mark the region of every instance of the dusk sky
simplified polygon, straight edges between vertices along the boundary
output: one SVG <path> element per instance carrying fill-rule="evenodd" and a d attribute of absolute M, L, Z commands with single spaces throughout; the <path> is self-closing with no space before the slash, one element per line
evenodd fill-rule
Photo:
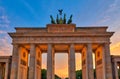
<path fill-rule="evenodd" d="M 59 9 L 63 9 L 63 13 L 67 13 L 66 14 L 68 19 L 70 15 L 73 14 L 73 23 L 75 23 L 77 27 L 83 27 L 90 26 L 88 27 L 95 26 L 108 26 L 108 31 L 111 31 L 115 32 L 111 39 L 111 46 L 110 44 L 111 54 L 118 55 L 120 55 L 120 0 L 0 0 L 0 55 L 11 55 L 12 53 L 12 44 L 11 46 L 12 41 L 7 32 L 15 32 L 15 27 L 45 27 L 47 26 L 45 25 L 50 23 L 50 17 L 48 17 L 52 14 L 55 18 L 58 12 L 57 10 Z M 60 72 L 59 73 L 60 76 L 67 76 L 67 54 L 63 55 L 64 54 L 57 54 L 56 57 L 57 62 L 60 62 L 60 64 L 62 64 L 61 60 L 63 56 L 64 65 L 59 65 L 59 63 L 56 63 L 57 64 L 56 69 L 57 70 L 56 73 Z M 80 60 L 80 55 L 78 55 L 76 59 L 78 65 L 78 63 L 81 63 L 77 60 Z M 47 61 L 46 60 L 46 55 L 43 55 L 43 62 Z M 66 71 L 65 74 L 61 73 L 65 70 Z M 77 70 L 78 69 L 81 67 L 77 66 Z M 45 64 L 44 62 L 44 66 L 45 68 Z"/>

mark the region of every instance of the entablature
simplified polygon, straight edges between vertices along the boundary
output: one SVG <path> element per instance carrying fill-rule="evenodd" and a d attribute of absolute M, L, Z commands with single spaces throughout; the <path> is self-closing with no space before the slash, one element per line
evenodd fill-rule
<path fill-rule="evenodd" d="M 66 36 L 64 37 L 75 37 L 73 36 L 80 37 L 85 37 L 89 36 L 94 37 L 111 37 L 112 36 L 114 32 L 110 32 L 102 33 L 98 32 L 94 33 L 85 32 L 81 32 L 67 33 L 45 33 L 41 32 L 43 33 L 10 33 L 8 34 L 12 37 L 32 37 L 30 36 L 35 37 L 54 37 L 55 36 L 62 37 Z"/>
<path fill-rule="evenodd" d="M 101 37 L 59 37 L 55 36 L 57 37 L 19 37 L 21 38 L 15 37 L 13 39 L 13 43 L 29 43 L 27 44 L 32 43 L 41 43 L 39 44 L 46 43 L 66 43 L 64 44 L 71 43 L 107 43 L 111 40 L 109 38 Z"/>
<path fill-rule="evenodd" d="M 114 32 L 107 32 L 107 27 L 76 27 L 76 25 L 74 24 L 48 24 L 46 28 L 24 28 L 26 27 L 22 28 L 15 28 L 16 30 L 17 31 L 13 33 L 9 33 L 9 34 L 13 39 L 13 43 L 103 43 L 108 42 L 110 41 L 110 37 L 112 36 Z"/>

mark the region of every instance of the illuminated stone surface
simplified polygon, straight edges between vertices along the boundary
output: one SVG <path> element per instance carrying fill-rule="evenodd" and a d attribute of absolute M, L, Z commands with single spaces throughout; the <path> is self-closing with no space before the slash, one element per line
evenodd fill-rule
<path fill-rule="evenodd" d="M 109 46 L 110 42 L 110 38 L 113 34 L 113 32 L 107 32 L 107 27 L 76 27 L 75 24 L 49 24 L 48 23 L 47 28 L 16 28 L 16 32 L 14 33 L 10 33 L 8 34 L 12 37 L 13 51 L 12 63 L 11 72 L 11 79 L 27 79 L 27 74 L 29 79 L 39 79 L 42 77 L 40 76 L 39 76 L 41 72 L 41 55 L 43 52 L 47 52 L 47 79 L 54 79 L 54 61 L 55 56 L 54 54 L 58 52 L 66 52 L 68 53 L 69 75 L 69 79 L 75 79 L 75 53 L 78 52 L 82 54 L 82 73 L 83 79 L 94 79 L 93 68 L 93 63 L 92 58 L 93 60 L 92 54 L 94 51 L 95 55 L 96 71 L 97 79 L 113 79 L 112 76 L 112 68 L 111 64 Z M 30 54 L 29 75 L 27 72 L 28 60 L 28 54 Z M 27 57 L 27 59 L 22 59 L 25 55 L 20 56 L 22 55 L 19 54 L 24 52 L 20 50 L 26 50 L 24 51 Z M 22 60 L 23 63 L 21 63 L 21 58 Z M 39 56 L 38 58 L 36 57 Z M 26 62 L 26 66 L 25 64 Z"/>

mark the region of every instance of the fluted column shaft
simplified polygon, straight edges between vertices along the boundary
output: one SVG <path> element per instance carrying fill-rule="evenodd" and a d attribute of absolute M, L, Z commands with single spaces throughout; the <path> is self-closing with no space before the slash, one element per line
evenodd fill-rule
<path fill-rule="evenodd" d="M 35 45 L 33 44 L 31 44 L 30 49 L 30 58 L 29 71 L 29 77 L 27 78 L 31 79 L 35 79 L 36 78 L 35 75 L 35 65 L 36 67 L 35 63 L 36 65 L 35 60 L 36 52 Z"/>
<path fill-rule="evenodd" d="M 118 71 L 117 66 L 117 62 L 114 62 L 114 66 L 115 72 L 115 79 L 119 79 L 118 76 Z"/>
<path fill-rule="evenodd" d="M 42 78 L 41 74 L 42 64 L 42 51 L 40 54 L 40 71 L 38 75 L 40 75 L 39 78 L 41 79 Z"/>
<path fill-rule="evenodd" d="M 54 53 L 53 49 L 52 44 L 48 44 L 48 48 L 47 57 L 47 79 L 54 79 Z"/>
<path fill-rule="evenodd" d="M 8 71 L 9 67 L 9 62 L 6 62 L 5 73 L 5 79 L 8 79 L 8 73 L 9 69 Z"/>
<path fill-rule="evenodd" d="M 104 51 L 105 49 L 102 44 L 102 59 L 103 71 L 103 79 L 106 79 L 106 75 L 105 64 L 106 63 L 105 60 L 105 51 Z M 98 72 L 98 74 L 99 74 L 99 73 Z"/>
<path fill-rule="evenodd" d="M 86 53 L 87 57 L 86 55 L 86 61 L 87 73 L 87 79 L 94 79 L 93 70 L 93 64 L 92 51 L 92 45 L 91 44 L 87 44 L 87 52 L 86 50 L 87 54 Z"/>
<path fill-rule="evenodd" d="M 10 79 L 18 79 L 18 69 L 19 65 L 18 67 L 19 63 L 19 51 L 18 53 L 19 49 L 19 46 L 16 44 L 14 44 L 13 47 L 13 52 L 12 59 L 12 63 L 11 72 Z"/>
<path fill-rule="evenodd" d="M 69 79 L 76 79 L 75 68 L 75 51 L 74 44 L 72 44 L 70 45 L 69 54 L 69 59 L 68 57 L 69 61 L 68 60 L 69 63 Z"/>
<path fill-rule="evenodd" d="M 111 59 L 110 54 L 110 50 L 109 43 L 105 43 L 104 45 L 105 57 L 105 63 L 106 75 L 106 79 L 113 79 L 112 72 Z"/>

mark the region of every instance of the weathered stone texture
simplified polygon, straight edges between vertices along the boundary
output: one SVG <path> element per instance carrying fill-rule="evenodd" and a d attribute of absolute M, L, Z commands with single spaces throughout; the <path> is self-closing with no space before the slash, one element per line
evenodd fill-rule
<path fill-rule="evenodd" d="M 47 54 L 48 52 L 47 57 L 47 79 L 54 79 L 54 51 L 52 45 L 53 44 L 48 44 L 48 50 Z"/>
<path fill-rule="evenodd" d="M 19 64 L 18 66 L 19 62 L 19 46 L 15 44 L 14 46 L 13 44 L 13 49 L 12 62 L 11 72 L 10 79 L 17 79 L 18 77 L 18 70 Z"/>
<path fill-rule="evenodd" d="M 69 79 L 76 79 L 75 68 L 75 49 L 74 44 L 70 44 L 69 53 L 68 59 L 69 61 L 68 60 L 69 64 Z"/>
<path fill-rule="evenodd" d="M 110 54 L 110 50 L 109 43 L 105 43 L 107 44 L 104 44 L 105 54 L 105 60 L 106 64 L 105 62 L 106 74 L 106 79 L 113 79 L 112 70 L 111 59 Z"/>
<path fill-rule="evenodd" d="M 87 72 L 88 76 L 87 74 L 88 78 L 89 79 L 94 79 L 93 70 L 93 63 L 92 50 L 92 44 L 89 44 L 88 42 L 87 47 L 87 55 L 86 53 L 87 57 L 86 55 L 86 62 Z"/>
<path fill-rule="evenodd" d="M 36 49 L 40 50 L 41 54 L 43 50 L 47 52 L 47 79 L 54 79 L 54 58 L 55 52 L 57 52 L 62 51 L 62 52 L 67 50 L 69 58 L 68 65 L 69 63 L 69 79 L 75 79 L 75 52 L 81 51 L 82 53 L 82 73 L 83 79 L 94 79 L 93 72 L 93 66 L 92 53 L 102 44 L 104 44 L 102 51 L 102 55 L 101 60 L 97 60 L 100 62 L 95 62 L 99 64 L 102 62 L 102 66 L 97 66 L 97 74 L 100 73 L 102 74 L 97 76 L 100 78 L 105 79 L 112 79 L 112 74 L 110 57 L 109 44 L 107 43 L 110 43 L 110 38 L 113 34 L 113 32 L 107 32 L 107 27 L 76 27 L 76 25 L 74 24 L 49 24 L 48 23 L 47 28 L 16 28 L 16 32 L 14 33 L 9 33 L 13 40 L 12 43 L 15 44 L 19 44 L 13 46 L 12 68 L 11 73 L 11 79 L 18 79 L 18 75 L 19 59 L 18 45 L 22 45 L 26 50 L 30 51 L 30 57 L 29 74 L 28 78 L 31 79 L 37 79 L 41 78 L 41 76 L 37 75 L 41 73 L 41 57 L 39 58 L 37 58 L 38 52 Z M 59 48 L 59 46 L 57 48 L 57 45 L 63 46 Z"/>
<path fill-rule="evenodd" d="M 30 49 L 30 63 L 29 70 L 29 74 L 28 78 L 31 79 L 35 79 L 35 77 L 36 73 L 35 75 L 36 71 L 35 69 L 36 63 L 35 64 L 36 51 L 35 44 L 31 44 Z"/>

